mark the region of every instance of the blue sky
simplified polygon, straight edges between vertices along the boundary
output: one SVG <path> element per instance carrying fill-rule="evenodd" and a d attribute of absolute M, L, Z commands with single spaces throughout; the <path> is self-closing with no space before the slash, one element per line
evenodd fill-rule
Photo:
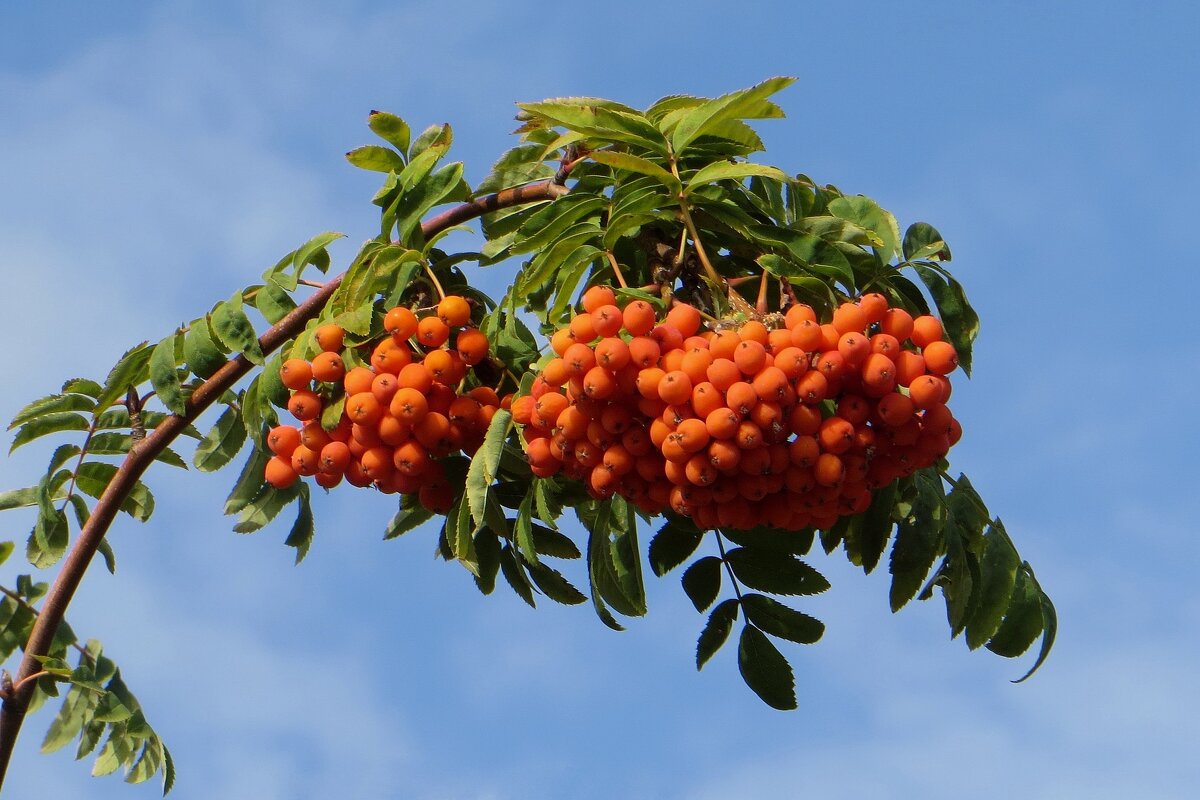
<path fill-rule="evenodd" d="M 242 538 L 219 512 L 232 475 L 152 475 L 159 511 L 147 526 L 122 520 L 111 532 L 119 572 L 91 571 L 68 616 L 77 632 L 102 639 L 178 760 L 178 798 L 662 798 L 889 797 L 1182 798 L 1194 794 L 1200 716 L 1195 478 L 1195 355 L 1187 343 L 1195 310 L 1200 121 L 1195 102 L 1200 12 L 1185 3 L 997 3 L 612 3 L 575 9 L 532 3 L 124 3 L 117 11 L 77 1 L 0 9 L 0 331 L 12 350 L 0 393 L 0 418 L 77 374 L 102 375 L 123 348 L 193 318 L 320 230 L 348 233 L 333 255 L 343 263 L 374 230 L 376 177 L 347 166 L 341 154 L 368 141 L 367 111 L 389 109 L 418 126 L 449 121 L 473 182 L 512 141 L 514 101 L 594 93 L 643 107 L 665 93 L 719 94 L 782 73 L 801 79 L 778 97 L 789 119 L 761 124 L 770 163 L 874 197 L 902 220 L 933 222 L 953 247 L 955 268 L 983 319 L 972 381 L 958 381 L 953 405 L 967 433 L 953 452 L 1056 600 L 1062 628 L 1050 662 L 1025 685 L 1009 684 L 1027 667 L 948 641 L 940 600 L 887 612 L 887 574 L 856 575 L 839 556 L 814 559 L 835 585 L 809 607 L 829 625 L 818 646 L 789 648 L 802 709 L 786 715 L 764 708 L 739 681 L 731 651 L 696 674 L 691 655 L 701 622 L 672 576 L 650 583 L 651 614 L 620 635 L 603 628 L 587 607 L 527 609 L 503 588 L 483 599 L 460 568 L 432 560 L 433 530 L 380 543 L 392 502 L 345 488 L 317 501 L 318 538 L 306 563 L 293 568 L 284 525 Z M 12 797 L 153 797 L 156 788 L 88 778 L 89 765 L 35 752 L 50 716 L 29 720 L 6 784 Z M 0 487 L 25 485 L 47 456 L 33 446 L 0 463 Z M 6 514 L 1 538 L 24 539 L 27 520 Z M 482 282 L 499 287 L 510 273 L 498 266 Z M 15 556 L 0 572 L 6 586 L 20 567 Z"/>

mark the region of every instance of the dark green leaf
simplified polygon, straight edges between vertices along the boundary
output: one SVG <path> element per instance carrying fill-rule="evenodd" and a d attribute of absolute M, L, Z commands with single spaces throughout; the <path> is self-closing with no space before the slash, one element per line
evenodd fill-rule
<path fill-rule="evenodd" d="M 1005 532 L 1001 522 L 997 519 L 984 535 L 984 548 L 980 563 L 979 603 L 966 623 L 966 638 L 969 649 L 975 649 L 986 643 L 997 632 L 1013 592 L 1020 561 L 1018 554 Z"/>
<path fill-rule="evenodd" d="M 531 491 L 525 495 L 519 506 L 517 516 L 513 528 L 517 545 L 522 555 L 529 564 L 537 564 L 539 560 L 536 546 L 533 539 L 532 518 L 533 495 L 531 486 Z"/>
<path fill-rule="evenodd" d="M 734 597 L 720 603 L 713 609 L 704 628 L 701 632 L 697 641 L 696 658 L 697 669 L 700 670 L 728 639 L 738 615 L 739 602 Z"/>
<path fill-rule="evenodd" d="M 499 537 L 492 531 L 485 527 L 476 532 L 474 544 L 480 571 L 474 577 L 477 586 L 483 594 L 488 595 L 493 592 L 500 567 L 500 560 L 501 546 Z"/>
<path fill-rule="evenodd" d="M 223 513 L 227 515 L 237 513 L 243 509 L 257 497 L 265 483 L 264 472 L 266 464 L 270 456 L 260 448 L 254 447 L 243 467 L 241 472 L 225 503 Z"/>
<path fill-rule="evenodd" d="M 213 427 L 197 447 L 193 459 L 194 465 L 202 471 L 211 472 L 225 466 L 239 451 L 245 442 L 247 434 L 245 426 L 237 409 L 229 406 L 223 412 Z"/>
<path fill-rule="evenodd" d="M 255 296 L 255 307 L 270 324 L 276 324 L 297 307 L 295 302 L 284 288 L 274 283 L 268 283 L 261 287 Z"/>
<path fill-rule="evenodd" d="M 742 629 L 739 645 L 738 660 L 739 670 L 746 683 L 767 705 L 779 710 L 790 710 L 796 708 L 793 672 L 786 659 L 762 632 L 749 624 Z"/>
<path fill-rule="evenodd" d="M 384 536 L 385 540 L 395 538 L 414 529 L 431 518 L 433 514 L 422 505 L 411 495 L 402 495 L 399 509 L 390 522 Z"/>
<path fill-rule="evenodd" d="M 177 367 L 176 356 L 177 345 L 181 344 L 181 336 L 177 333 L 163 339 L 153 350 L 149 362 L 149 376 L 158 398 L 169 411 L 179 415 L 186 414 L 186 403 Z"/>
<path fill-rule="evenodd" d="M 557 602 L 569 605 L 585 603 L 589 599 L 561 575 L 560 573 L 541 562 L 525 564 L 530 576 L 539 589 L 548 597 Z"/>
<path fill-rule="evenodd" d="M 293 500 L 299 495 L 301 483 L 298 481 L 285 489 L 276 489 L 264 483 L 254 498 L 244 505 L 240 510 L 238 522 L 234 525 L 233 530 L 238 533 L 248 533 L 259 530 L 271 521 Z"/>
<path fill-rule="evenodd" d="M 897 611 L 917 594 L 942 547 L 942 530 L 945 523 L 945 511 L 940 478 L 922 471 L 915 474 L 917 492 L 910 514 L 900 521 L 889 564 L 889 571 L 893 577 L 890 592 L 890 606 L 893 612 Z"/>
<path fill-rule="evenodd" d="M 703 539 L 703 533 L 696 528 L 694 524 L 677 517 L 669 517 L 651 541 L 649 548 L 649 562 L 655 575 L 661 577 L 680 565 L 695 552 Z"/>
<path fill-rule="evenodd" d="M 1017 571 L 1014 587 L 1006 613 L 995 635 L 986 645 L 989 650 L 1002 656 L 1011 658 L 1019 656 L 1028 650 L 1044 629 L 1044 619 L 1040 592 L 1035 582 L 1024 569 Z"/>
<path fill-rule="evenodd" d="M 795 555 L 804 555 L 810 551 L 815 538 L 813 530 L 797 531 L 785 531 L 764 527 L 747 530 L 721 529 L 721 535 L 742 546 L 762 551 L 775 551 Z"/>
<path fill-rule="evenodd" d="M 769 597 L 752 593 L 743 595 L 742 605 L 748 621 L 755 626 L 767 633 L 802 644 L 814 644 L 822 637 L 825 627 L 823 623 L 808 615 L 790 608 Z"/>
<path fill-rule="evenodd" d="M 95 407 L 95 401 L 87 396 L 79 394 L 55 394 L 40 399 L 28 404 L 18 412 L 9 426 L 9 430 L 33 419 L 49 414 L 73 411 L 92 411 Z"/>
<path fill-rule="evenodd" d="M 916 265 L 917 273 L 933 295 L 949 342 L 953 344 L 958 355 L 958 364 L 969 377 L 971 372 L 973 343 L 979 332 L 979 317 L 967 299 L 963 287 L 951 276 L 943 270 Z"/>
<path fill-rule="evenodd" d="M 714 602 L 719 594 L 721 586 L 722 559 L 714 556 L 706 556 L 696 561 L 683 573 L 681 581 L 685 592 L 697 610 L 702 612 Z"/>
<path fill-rule="evenodd" d="M 942 261 L 951 261 L 951 255 L 950 250 L 939 232 L 929 224 L 922 222 L 918 222 L 909 226 L 904 235 L 903 244 L 903 254 L 906 260 L 911 261 L 923 260 Z"/>
<path fill-rule="evenodd" d="M 265 359 L 253 326 L 243 309 L 242 292 L 237 292 L 228 300 L 218 305 L 211 315 L 211 331 L 226 346 L 232 350 L 240 353 L 253 363 L 261 366 Z"/>
<path fill-rule="evenodd" d="M 875 492 L 871 505 L 861 518 L 860 524 L 855 526 L 862 567 L 868 575 L 877 565 L 888 544 L 892 530 L 895 524 L 892 515 L 896 497 L 896 483 L 895 482 Z"/>
<path fill-rule="evenodd" d="M 538 553 L 543 556 L 566 559 L 577 559 L 581 557 L 581 552 L 573 541 L 560 532 L 537 524 L 532 524 L 532 542 Z"/>
<path fill-rule="evenodd" d="M 56 412 L 38 416 L 22 425 L 18 430 L 10 447 L 10 453 L 22 446 L 40 437 L 65 431 L 83 431 L 88 429 L 89 425 L 87 419 L 78 413 L 70 412 Z"/>
<path fill-rule="evenodd" d="M 501 551 L 499 558 L 501 570 L 506 580 L 516 594 L 531 607 L 536 607 L 533 595 L 533 591 L 528 579 L 518 562 L 513 550 L 506 544 Z"/>
<path fill-rule="evenodd" d="M 305 558 L 313 540 L 315 531 L 312 511 L 310 506 L 308 486 L 301 482 L 298 497 L 298 514 L 286 540 L 285 545 L 296 548 L 295 564 L 299 564 Z"/>
<path fill-rule="evenodd" d="M 96 409 L 107 409 L 114 401 L 124 398 L 130 386 L 138 386 L 148 380 L 148 363 L 154 347 L 144 342 L 126 351 L 110 371 L 106 379 L 104 388 L 97 399 Z"/>
<path fill-rule="evenodd" d="M 826 578 L 806 563 L 789 555 L 778 553 L 757 551 L 745 547 L 732 549 L 725 556 L 738 580 L 750 587 L 775 594 L 792 595 L 810 595 L 826 591 L 830 585 Z"/>

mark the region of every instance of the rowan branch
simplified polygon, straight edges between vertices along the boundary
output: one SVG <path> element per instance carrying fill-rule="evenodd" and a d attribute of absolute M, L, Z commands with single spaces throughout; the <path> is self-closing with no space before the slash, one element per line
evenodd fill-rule
<path fill-rule="evenodd" d="M 66 558 L 36 618 L 12 690 L 0 706 L 0 789 L 37 682 L 28 679 L 42 669 L 37 657 L 46 656 L 78 586 L 124 501 L 155 458 L 206 410 L 255 366 L 240 354 L 223 365 L 190 395 L 184 415 L 170 415 L 144 439 L 134 442 L 96 504 Z M 437 215 L 422 224 L 422 235 L 427 239 L 455 225 L 502 208 L 554 199 L 569 192 L 558 175 L 552 179 L 508 189 L 462 204 Z M 345 277 L 344 272 L 325 283 L 259 338 L 259 347 L 266 356 L 303 331 L 308 321 L 319 315 Z"/>

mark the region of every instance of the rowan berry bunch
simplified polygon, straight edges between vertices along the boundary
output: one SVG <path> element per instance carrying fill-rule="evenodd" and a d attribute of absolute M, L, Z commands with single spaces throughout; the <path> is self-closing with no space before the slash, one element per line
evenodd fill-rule
<path fill-rule="evenodd" d="M 357 351 L 344 349 L 344 330 L 332 323 L 316 330 L 316 341 L 322 352 L 310 360 L 295 357 L 282 363 L 281 379 L 292 392 L 287 407 L 300 426 L 279 425 L 270 431 L 266 443 L 275 455 L 266 463 L 265 478 L 276 488 L 285 488 L 304 475 L 327 489 L 344 481 L 358 487 L 373 486 L 386 493 L 415 494 L 428 510 L 443 514 L 451 507 L 456 493 L 444 470 L 445 458 L 457 453 L 473 454 L 479 448 L 489 423 L 502 401 L 493 389 L 481 385 L 467 389 L 469 374 L 489 356 L 489 340 L 471 324 L 472 305 L 462 296 L 450 295 L 441 300 L 431 314 L 420 317 L 405 305 L 389 309 L 383 319 L 385 337 L 368 345 L 369 364 L 349 366 Z M 322 413 L 333 402 L 344 402 L 341 413 L 332 420 Z"/>
<path fill-rule="evenodd" d="M 693 519 L 700 528 L 748 529 L 761 525 L 790 530 L 831 527 L 840 517 L 866 511 L 875 490 L 941 459 L 962 434 L 946 403 L 952 390 L 947 376 L 958 366 L 954 347 L 943 339 L 942 323 L 932 315 L 913 316 L 876 293 L 840 305 L 823 325 L 811 307 L 795 303 L 783 313 L 729 323 L 705 321 L 695 307 L 677 302 L 661 319 L 651 304 L 638 298 L 619 309 L 613 290 L 595 286 L 583 296 L 584 311 L 551 338 L 555 356 L 536 377 L 529 393 L 513 402 L 514 419 L 521 424 L 533 473 L 545 477 L 560 471 L 583 482 L 597 499 L 619 493 L 650 515 L 669 509 Z"/>

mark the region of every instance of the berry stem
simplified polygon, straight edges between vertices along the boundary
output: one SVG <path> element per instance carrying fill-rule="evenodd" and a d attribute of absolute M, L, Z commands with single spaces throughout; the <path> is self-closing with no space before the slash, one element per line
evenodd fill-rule
<path fill-rule="evenodd" d="M 615 278 L 621 288 L 628 288 L 628 284 L 627 284 L 620 268 L 614 254 L 611 249 L 605 250 L 605 254 L 613 270 Z"/>

